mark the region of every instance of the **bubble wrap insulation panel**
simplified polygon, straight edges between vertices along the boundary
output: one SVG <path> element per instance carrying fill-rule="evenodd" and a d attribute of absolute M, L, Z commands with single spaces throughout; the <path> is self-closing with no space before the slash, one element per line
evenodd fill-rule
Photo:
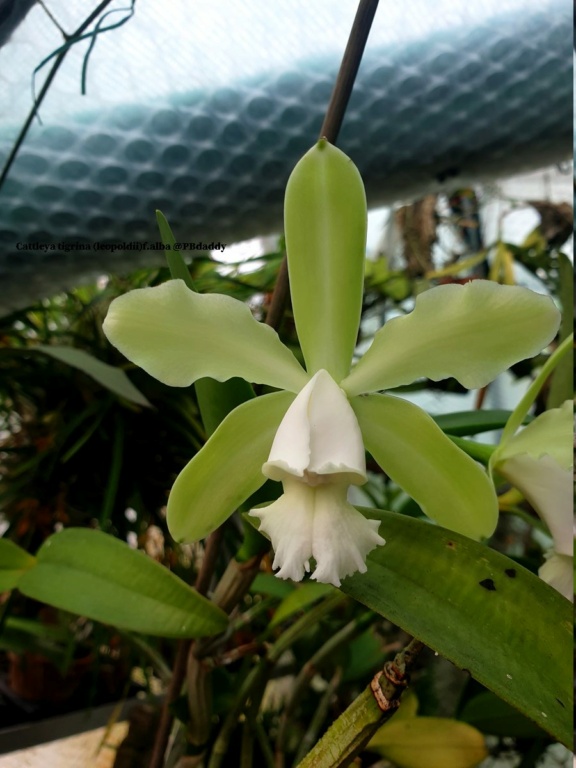
<path fill-rule="evenodd" d="M 179 58 L 197 79 L 170 73 L 170 85 L 145 93 L 140 84 L 118 97 L 113 82 L 106 85 L 114 97 L 82 97 L 61 95 L 59 104 L 45 107 L 42 126 L 35 123 L 0 193 L 0 310 L 4 312 L 108 270 L 126 271 L 139 265 L 164 263 L 161 252 L 125 249 L 114 253 L 94 249 L 94 243 L 149 243 L 158 239 L 153 209 L 162 209 L 180 240 L 222 244 L 281 230 L 284 186 L 293 165 L 317 138 L 357 3 L 342 2 L 339 38 L 332 46 L 321 45 L 330 28 L 330 16 L 313 15 L 309 4 L 285 0 L 274 4 L 275 17 L 287 29 L 295 18 L 313 41 L 306 51 L 294 36 L 292 59 L 276 62 L 273 31 L 268 57 L 245 71 L 209 77 L 210 65 L 233 50 L 233 64 L 250 51 L 250 29 L 259 21 L 263 0 L 244 0 L 241 24 L 221 16 L 217 51 L 210 44 L 193 50 L 169 46 L 153 67 L 176 66 Z M 387 16 L 387 2 L 381 3 L 338 143 L 356 162 L 365 180 L 370 207 L 477 180 L 506 175 L 560 161 L 572 152 L 572 24 L 570 0 L 509 0 L 476 4 L 472 17 L 463 3 L 451 2 L 460 11 L 447 19 L 438 10 L 448 5 L 418 2 L 406 2 L 404 15 Z M 4 120 L 0 137 L 0 161 L 7 156 L 19 123 Z M 110 32 L 107 44 L 120 63 L 130 61 L 131 51 L 120 44 L 120 32 Z M 24 250 L 16 244 L 54 243 L 55 250 Z M 61 247 L 64 242 L 86 243 L 87 250 Z M 103 52 L 89 65 L 98 74 Z M 238 6 L 240 0 L 221 1 L 216 6 Z M 124 29 L 138 22 L 139 7 Z M 14 36 L 1 52 L 10 51 Z"/>

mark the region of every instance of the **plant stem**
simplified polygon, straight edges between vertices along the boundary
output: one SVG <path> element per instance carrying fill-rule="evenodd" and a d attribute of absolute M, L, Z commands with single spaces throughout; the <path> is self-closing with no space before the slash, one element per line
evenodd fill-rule
<path fill-rule="evenodd" d="M 351 94 L 378 4 L 378 0 L 360 0 L 358 8 L 342 60 L 340 68 L 321 130 L 319 138 L 325 137 L 330 143 L 335 144 L 343 121 L 344 116 Z"/>
<path fill-rule="evenodd" d="M 386 664 L 384 668 L 336 721 L 332 725 L 325 734 L 299 765 L 299 768 L 344 768 L 350 765 L 376 732 L 394 713 L 408 680 L 410 672 L 418 655 L 424 646 L 419 640 L 412 639 L 408 645 L 396 655 L 393 661 Z M 376 693 L 389 705 L 384 711 L 377 702 Z"/>
<path fill-rule="evenodd" d="M 356 14 L 335 84 L 320 132 L 319 138 L 326 138 L 330 143 L 335 144 L 341 127 L 372 24 L 378 5 L 378 0 L 360 0 Z M 289 280 L 286 254 L 285 253 L 278 275 L 268 310 L 265 322 L 273 328 L 278 329 L 285 311 L 289 296 Z"/>
<path fill-rule="evenodd" d="M 148 768 L 162 768 L 173 719 L 170 707 L 180 694 L 186 673 L 188 656 L 191 646 L 191 640 L 179 640 L 172 675 L 164 700 L 151 758 Z M 214 569 L 223 531 L 219 527 L 208 537 L 203 560 L 196 581 L 195 587 L 199 593 L 205 595 L 207 591 Z"/>
<path fill-rule="evenodd" d="M 315 625 L 338 605 L 348 599 L 345 594 L 339 592 L 332 594 L 301 617 L 288 629 L 284 632 L 272 646 L 267 655 L 260 660 L 257 665 L 253 667 L 245 678 L 235 699 L 230 709 L 214 744 L 208 768 L 220 768 L 227 754 L 231 738 L 236 727 L 246 701 L 250 697 L 250 707 L 253 712 L 257 711 L 269 674 L 283 654 L 308 628 Z"/>
<path fill-rule="evenodd" d="M 318 734 L 328 714 L 332 698 L 342 679 L 343 671 L 341 667 L 337 667 L 317 707 L 314 715 L 301 741 L 295 758 L 294 765 L 297 766 L 301 761 L 315 742 Z"/>
<path fill-rule="evenodd" d="M 295 680 L 290 699 L 287 703 L 279 723 L 276 745 L 276 767 L 281 768 L 284 764 L 284 754 L 287 728 L 301 696 L 310 680 L 314 675 L 319 664 L 336 650 L 356 635 L 361 633 L 373 621 L 373 612 L 366 612 L 360 617 L 351 621 L 329 638 L 307 662 L 301 669 Z M 304 757 L 304 751 L 299 757 Z"/>

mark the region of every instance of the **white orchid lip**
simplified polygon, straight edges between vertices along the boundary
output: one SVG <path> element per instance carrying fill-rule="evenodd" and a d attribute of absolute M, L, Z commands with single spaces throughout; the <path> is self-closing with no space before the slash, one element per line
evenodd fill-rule
<path fill-rule="evenodd" d="M 275 502 L 264 508 L 251 510 L 250 514 L 260 519 L 260 530 L 270 537 L 275 553 L 273 567 L 278 577 L 300 581 L 306 572 L 310 571 L 310 559 L 314 558 L 316 566 L 311 578 L 323 583 L 330 583 L 339 588 L 342 579 L 356 572 L 364 573 L 367 569 L 365 561 L 367 554 L 376 547 L 385 544 L 385 540 L 378 534 L 379 521 L 367 519 L 346 500 L 347 485 L 343 483 L 327 483 L 313 487 L 293 477 L 287 477 L 283 482 L 284 494 Z"/>
<path fill-rule="evenodd" d="M 365 558 L 369 551 L 386 541 L 378 534 L 379 520 L 368 520 L 347 501 L 348 487 L 352 484 L 360 485 L 366 481 L 365 453 L 361 433 L 355 414 L 342 390 L 325 370 L 319 370 L 301 391 L 288 409 L 277 431 L 269 456 L 262 469 L 264 476 L 283 482 L 284 493 L 276 502 L 262 509 L 252 510 L 250 514 L 261 519 L 260 529 L 270 536 L 275 552 L 274 566 L 279 577 L 300 580 L 310 569 L 310 561 L 313 557 L 317 566 L 311 578 L 340 587 L 341 579 L 357 571 L 366 572 Z"/>
<path fill-rule="evenodd" d="M 271 480 L 283 481 L 289 476 L 300 478 L 307 484 L 313 486 L 337 481 L 347 484 L 362 485 L 366 480 L 366 471 L 364 445 L 357 419 L 344 393 L 328 373 L 320 369 L 300 392 L 289 408 L 276 434 L 268 460 L 262 467 L 263 474 Z"/>

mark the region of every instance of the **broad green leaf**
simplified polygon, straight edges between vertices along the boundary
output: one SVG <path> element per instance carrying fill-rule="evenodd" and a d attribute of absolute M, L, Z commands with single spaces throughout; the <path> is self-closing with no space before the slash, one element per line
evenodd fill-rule
<path fill-rule="evenodd" d="M 307 369 L 311 375 L 324 368 L 338 383 L 348 373 L 357 337 L 362 301 L 367 218 L 365 193 L 361 177 L 353 161 L 322 138 L 298 163 L 290 176 L 286 190 L 284 215 L 286 243 L 292 302 L 296 326 Z"/>
<path fill-rule="evenodd" d="M 430 524 L 392 513 L 369 509 L 361 511 L 368 517 L 382 519 L 380 530 L 388 543 L 367 556 L 368 573 L 354 575 L 343 582 L 342 591 L 379 613 L 454 663 L 566 745 L 572 741 L 572 605 L 536 576 L 503 555 L 467 538 Z"/>
<path fill-rule="evenodd" d="M 34 347 L 30 347 L 29 351 L 40 352 L 81 371 L 89 376 L 102 386 L 117 395 L 140 406 L 152 407 L 150 403 L 131 382 L 123 370 L 105 363 L 90 355 L 85 351 L 71 347 L 65 347 L 41 345 Z"/>
<path fill-rule="evenodd" d="M 529 738 L 538 738 L 544 734 L 541 729 L 515 709 L 489 691 L 484 691 L 476 696 L 467 703 L 459 714 L 459 719 L 474 726 L 486 734 L 512 737 Z"/>
<path fill-rule="evenodd" d="M 271 627 L 276 626 L 281 623 L 293 614 L 305 609 L 319 599 L 335 589 L 332 585 L 321 583 L 310 583 L 308 582 L 299 586 L 286 596 L 278 607 L 274 615 L 270 624 Z"/>
<path fill-rule="evenodd" d="M 350 396 L 409 384 L 422 377 L 436 381 L 454 376 L 466 388 L 478 388 L 486 385 L 502 372 L 519 361 L 534 356 L 554 338 L 560 322 L 560 315 L 551 298 L 517 286 L 504 286 L 485 280 L 476 280 L 463 285 L 440 285 L 420 294 L 411 313 L 391 319 L 378 331 L 371 346 L 341 385 Z"/>
<path fill-rule="evenodd" d="M 18 583 L 25 572 L 34 566 L 37 559 L 28 553 L 9 539 L 0 538 L 0 592 L 11 590 L 18 585 Z"/>
<path fill-rule="evenodd" d="M 463 437 L 478 434 L 489 431 L 502 429 L 510 416 L 511 412 L 506 410 L 496 409 L 492 410 L 477 410 L 456 412 L 431 416 L 436 423 L 446 434 Z"/>
<path fill-rule="evenodd" d="M 253 493 L 266 481 L 261 469 L 268 456 L 277 429 L 294 396 L 287 392 L 279 392 L 256 398 L 241 405 L 228 415 L 200 451 L 195 455 L 178 476 L 171 491 L 168 502 L 167 519 L 170 532 L 176 541 L 193 541 L 203 538 L 222 523 Z"/>
<path fill-rule="evenodd" d="M 488 756 L 484 738 L 478 730 L 470 725 L 446 718 L 430 717 L 415 717 L 403 719 L 393 718 L 380 729 L 370 742 L 370 748 L 390 760 L 399 768 L 474 768 Z"/>
<path fill-rule="evenodd" d="M 132 549 L 125 543 L 100 531 L 80 528 L 69 528 L 48 538 L 38 551 L 36 565 L 22 576 L 18 584 L 19 590 L 29 597 L 67 611 L 122 628 L 146 634 L 177 638 L 200 637 L 219 633 L 227 627 L 227 617 L 223 612 L 164 567 L 141 552 Z"/>
<path fill-rule="evenodd" d="M 486 472 L 450 440 L 424 411 L 405 400 L 389 395 L 371 395 L 352 399 L 351 404 L 357 416 L 367 449 L 388 476 L 410 495 L 428 516 L 441 525 L 476 539 L 491 535 L 495 529 L 498 513 L 497 500 L 493 486 Z"/>
<path fill-rule="evenodd" d="M 188 289 L 182 280 L 170 280 L 158 286 L 133 290 L 117 298 L 111 304 L 102 328 L 108 339 L 130 360 L 167 385 L 184 387 L 203 377 L 210 377 L 222 382 L 237 375 L 249 381 L 298 392 L 307 382 L 308 377 L 290 350 L 284 346 L 274 330 L 255 319 L 247 305 L 228 296 L 217 294 L 198 294 Z"/>

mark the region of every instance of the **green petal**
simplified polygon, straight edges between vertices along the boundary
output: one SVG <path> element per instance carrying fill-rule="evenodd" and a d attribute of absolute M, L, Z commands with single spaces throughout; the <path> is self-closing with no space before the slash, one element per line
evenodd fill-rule
<path fill-rule="evenodd" d="M 534 356 L 554 338 L 560 322 L 560 314 L 550 298 L 516 286 L 504 286 L 488 281 L 476 280 L 463 285 L 444 285 L 436 287 L 418 296 L 413 312 L 390 320 L 376 335 L 370 348 L 342 385 L 349 396 L 405 385 L 423 376 L 435 381 L 454 376 L 466 388 L 483 387 L 516 362 Z"/>
<path fill-rule="evenodd" d="M 202 377 L 210 377 L 223 382 L 237 375 L 249 381 L 296 392 L 307 383 L 308 378 L 294 356 L 282 343 L 273 329 L 254 319 L 247 305 L 230 297 L 217 294 L 197 294 L 188 289 L 182 280 L 171 280 L 156 287 L 133 290 L 112 302 L 103 326 L 106 336 L 125 356 L 162 382 L 171 386 L 187 386 Z"/>
<path fill-rule="evenodd" d="M 350 159 L 322 138 L 297 164 L 288 181 L 285 200 L 285 231 L 292 302 L 296 326 L 308 372 L 312 374 L 325 368 L 338 383 L 348 374 L 357 336 L 361 310 L 367 221 L 365 192 L 359 172 Z"/>
<path fill-rule="evenodd" d="M 185 467 L 176 479 L 168 500 L 167 519 L 169 530 L 176 541 L 193 541 L 203 538 L 225 521 L 240 505 L 267 480 L 260 469 L 268 457 L 275 433 L 283 417 L 294 398 L 289 392 L 279 392 L 260 397 L 240 405 L 225 418 L 204 446 Z"/>
<path fill-rule="evenodd" d="M 409 402 L 390 395 L 372 395 L 354 398 L 351 403 L 359 422 L 367 449 L 389 477 L 411 495 L 426 514 L 440 525 L 474 539 L 491 536 L 495 528 L 498 515 L 497 499 L 490 479 L 482 469 L 447 438 L 428 414 Z"/>

